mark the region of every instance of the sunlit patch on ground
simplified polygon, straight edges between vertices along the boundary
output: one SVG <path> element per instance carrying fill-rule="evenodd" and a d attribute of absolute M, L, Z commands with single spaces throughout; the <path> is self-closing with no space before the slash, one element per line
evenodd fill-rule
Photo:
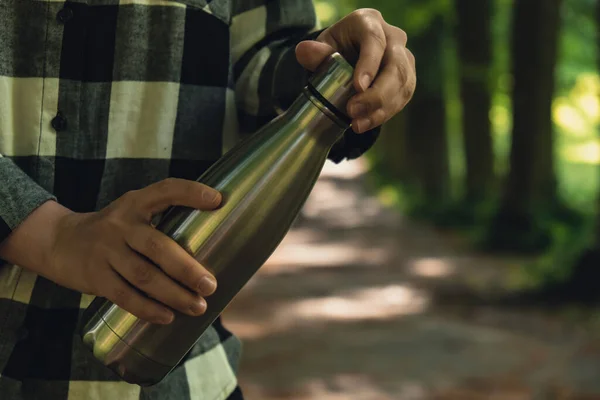
<path fill-rule="evenodd" d="M 390 285 L 388 286 L 364 289 L 342 295 L 330 296 L 331 297 L 305 299 L 280 310 L 276 317 L 283 321 L 287 320 L 308 319 L 313 320 L 317 319 L 334 320 L 359 320 L 384 319 L 392 317 L 419 313 L 425 310 L 428 304 L 428 296 L 424 291 L 412 288 L 406 285 Z"/>
<path fill-rule="evenodd" d="M 338 165 L 329 163 L 295 226 L 266 264 L 236 298 L 224 314 L 224 322 L 244 343 L 240 380 L 248 400 L 501 400 L 578 398 L 584 392 L 600 398 L 600 352 L 590 353 L 590 343 L 597 343 L 597 336 L 553 315 L 533 310 L 508 310 L 479 304 L 465 290 L 486 295 L 510 285 L 510 271 L 515 261 L 472 254 L 460 249 L 454 241 L 430 228 L 407 220 L 380 203 L 366 189 L 364 179 L 365 163 L 357 161 Z M 449 288 L 456 294 L 450 305 L 438 296 Z"/>
<path fill-rule="evenodd" d="M 438 278 L 447 276 L 452 274 L 455 270 L 455 266 L 448 260 L 437 258 L 429 257 L 431 258 L 422 258 L 412 261 L 410 267 L 413 273 L 419 276 L 425 277 L 429 277 Z"/>
<path fill-rule="evenodd" d="M 285 245 L 285 251 L 280 251 L 274 254 L 265 269 L 265 273 L 274 273 L 275 269 L 269 266 L 278 265 L 282 267 L 276 270 L 277 273 L 290 273 L 300 269 L 310 268 L 311 266 L 326 267 L 338 267 L 347 265 L 353 263 L 358 263 L 364 265 L 371 265 L 375 267 L 386 261 L 387 255 L 386 249 L 382 248 L 362 248 L 354 246 L 350 243 L 335 243 L 331 244 L 323 243 L 310 243 L 312 244 L 292 245 Z"/>

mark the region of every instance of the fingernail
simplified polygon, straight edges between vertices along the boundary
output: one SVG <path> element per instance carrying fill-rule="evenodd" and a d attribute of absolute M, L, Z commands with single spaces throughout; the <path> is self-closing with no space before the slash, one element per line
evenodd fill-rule
<path fill-rule="evenodd" d="M 213 204 L 219 203 L 221 195 L 219 191 L 213 190 L 207 190 L 203 192 L 203 196 L 205 201 L 210 203 Z"/>
<path fill-rule="evenodd" d="M 165 324 L 169 324 L 173 321 L 174 317 L 174 316 L 173 312 L 165 308 L 162 308 L 159 316 L 158 317 L 159 322 Z"/>
<path fill-rule="evenodd" d="M 358 120 L 355 125 L 356 127 L 356 131 L 360 133 L 362 133 L 366 131 L 370 128 L 371 124 L 371 123 L 370 119 L 366 118 L 364 118 Z"/>
<path fill-rule="evenodd" d="M 355 103 L 351 105 L 351 111 L 350 109 L 351 117 L 356 118 L 361 116 L 365 114 L 367 110 L 367 108 L 365 104 L 361 103 Z"/>
<path fill-rule="evenodd" d="M 363 91 L 367 89 L 370 86 L 371 82 L 371 78 L 369 74 L 363 73 L 359 79 L 359 83 Z"/>
<path fill-rule="evenodd" d="M 203 295 L 206 296 L 210 295 L 214 293 L 217 287 L 217 283 L 215 279 L 209 276 L 205 276 L 200 279 L 200 280 L 197 287 L 199 292 Z"/>
<path fill-rule="evenodd" d="M 200 315 L 204 313 L 206 311 L 207 305 L 206 301 L 202 298 L 201 298 L 196 302 L 192 303 L 189 307 L 193 315 Z"/>

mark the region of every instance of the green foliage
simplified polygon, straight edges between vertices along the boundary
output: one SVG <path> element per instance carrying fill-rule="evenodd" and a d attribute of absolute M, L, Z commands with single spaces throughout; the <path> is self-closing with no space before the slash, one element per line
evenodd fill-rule
<path fill-rule="evenodd" d="M 515 272 L 517 279 L 521 281 L 525 287 L 536 288 L 553 287 L 567 282 L 571 279 L 572 273 L 572 268 L 577 265 L 583 253 L 593 247 L 593 228 L 592 224 L 586 224 L 576 228 L 566 225 L 558 223 L 551 224 L 551 235 L 553 239 L 553 246 L 545 253 L 524 265 Z"/>
<path fill-rule="evenodd" d="M 557 77 L 559 92 L 567 90 L 576 84 L 577 77 L 583 72 L 596 72 L 596 33 L 595 14 L 596 0 L 565 0 L 563 7 L 562 14 L 564 26 L 561 43 L 561 55 Z"/>
<path fill-rule="evenodd" d="M 505 215 L 501 213 L 490 218 L 490 214 L 486 215 L 487 221 L 477 227 L 477 234 L 474 238 L 474 242 L 479 248 L 492 252 L 514 252 L 522 254 L 535 254 L 545 257 L 549 254 L 553 254 L 572 238 L 572 234 L 585 231 L 585 220 L 581 213 L 573 210 L 561 203 L 554 204 L 539 204 L 533 208 L 537 211 L 530 215 L 524 216 Z M 577 233 L 578 241 L 581 237 Z"/>

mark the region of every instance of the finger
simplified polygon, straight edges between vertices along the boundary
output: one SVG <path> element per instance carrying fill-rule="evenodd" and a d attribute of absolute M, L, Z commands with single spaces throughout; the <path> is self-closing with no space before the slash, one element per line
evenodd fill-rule
<path fill-rule="evenodd" d="M 138 210 L 145 213 L 148 218 L 149 223 L 152 216 L 164 211 L 171 206 L 182 206 L 202 210 L 212 210 L 219 206 L 222 199 L 221 194 L 216 190 L 196 181 L 172 178 L 169 178 L 153 184 L 135 193 L 135 204 Z"/>
<path fill-rule="evenodd" d="M 384 123 L 396 113 L 398 108 L 399 99 L 402 95 L 402 84 L 399 80 L 395 71 L 395 67 L 388 65 L 383 68 L 373 84 L 368 90 L 353 97 L 350 101 L 348 107 L 348 111 L 353 119 L 352 123 L 353 129 L 356 133 L 363 133 Z"/>
<path fill-rule="evenodd" d="M 357 33 L 361 39 L 359 43 L 359 57 L 355 67 L 354 85 L 358 92 L 363 92 L 367 90 L 377 75 L 387 47 L 387 39 L 381 24 L 371 23 L 367 20 L 368 23 L 362 31 L 358 31 Z"/>
<path fill-rule="evenodd" d="M 166 274 L 180 283 L 203 296 L 209 296 L 216 290 L 217 284 L 216 280 L 213 275 L 200 264 L 177 243 L 173 240 L 159 231 L 149 226 L 143 225 L 139 225 L 126 239 L 129 246 L 134 250 L 146 257 L 161 268 Z"/>
<path fill-rule="evenodd" d="M 353 127 L 356 132 L 361 133 L 381 125 L 398 112 L 406 105 L 412 96 L 416 83 L 414 69 L 405 51 L 393 53 L 385 58 L 383 68 L 370 89 L 353 97 L 348 104 L 347 111 L 353 119 Z"/>
<path fill-rule="evenodd" d="M 118 306 L 139 318 L 151 323 L 162 324 L 168 324 L 172 322 L 174 318 L 173 311 L 153 300 L 146 297 L 139 293 L 124 281 L 122 277 L 112 268 L 101 269 L 99 278 L 103 283 L 103 287 L 99 291 L 99 295 L 106 298 Z"/>
<path fill-rule="evenodd" d="M 330 44 L 310 40 L 312 41 L 301 41 L 296 47 L 295 51 L 298 62 L 306 69 L 314 72 L 325 59 L 336 50 Z"/>
<path fill-rule="evenodd" d="M 118 259 L 114 260 L 109 260 L 114 269 L 133 286 L 139 289 L 149 296 L 172 308 L 192 316 L 202 315 L 206 310 L 206 303 L 204 299 L 184 288 L 175 282 L 170 278 L 160 269 L 146 260 L 140 255 L 125 246 L 118 254 Z"/>
<path fill-rule="evenodd" d="M 381 125 L 389 120 L 391 116 L 388 112 L 382 108 L 376 110 L 367 116 L 358 119 L 352 122 L 353 130 L 357 133 L 364 133 Z"/>

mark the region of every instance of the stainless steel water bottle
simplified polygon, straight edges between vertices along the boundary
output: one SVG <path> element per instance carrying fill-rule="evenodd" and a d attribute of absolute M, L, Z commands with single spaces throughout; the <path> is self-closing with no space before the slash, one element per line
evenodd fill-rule
<path fill-rule="evenodd" d="M 312 76 L 301 94 L 287 111 L 229 151 L 197 180 L 222 192 L 223 200 L 221 207 L 214 211 L 202 211 L 181 207 L 172 207 L 155 227 L 183 247 L 217 278 L 218 288 L 214 294 L 206 298 L 208 307 L 205 315 L 194 317 L 175 312 L 175 320 L 170 325 L 157 325 L 146 322 L 104 299 L 97 297 L 85 311 L 81 334 L 84 342 L 98 360 L 128 382 L 145 386 L 158 383 L 177 365 L 235 296 L 271 255 L 288 231 L 316 182 L 332 147 L 349 127 L 349 119 L 345 114 L 347 101 L 355 94 L 353 87 L 353 68 L 337 52 L 327 58 Z"/>

